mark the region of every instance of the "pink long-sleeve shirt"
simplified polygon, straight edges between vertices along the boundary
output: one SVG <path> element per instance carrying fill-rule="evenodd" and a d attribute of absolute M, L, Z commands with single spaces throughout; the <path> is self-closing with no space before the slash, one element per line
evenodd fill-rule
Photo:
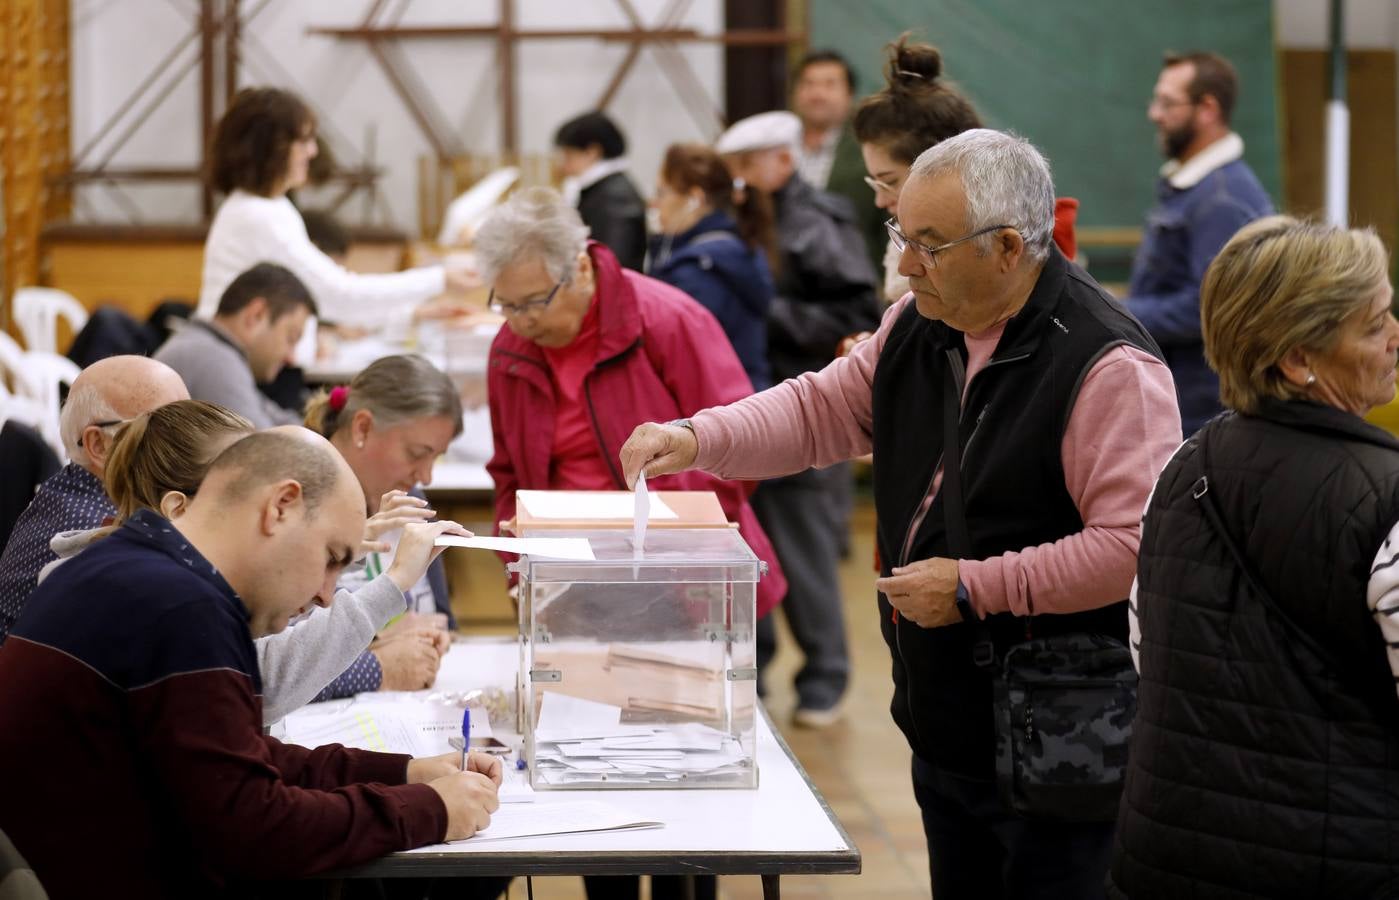
<path fill-rule="evenodd" d="M 1121 346 L 1108 351 L 1086 375 L 1062 438 L 1061 457 L 1067 487 L 1084 523 L 1083 530 L 1052 542 L 980 560 L 960 560 L 959 575 L 979 616 L 1008 612 L 1018 615 L 1078 612 L 1127 598 L 1134 577 L 1140 537 L 1140 517 L 1153 483 L 1181 440 L 1181 427 L 1173 381 L 1165 363 L 1131 346 Z M 804 374 L 730 405 L 703 410 L 690 420 L 698 440 L 697 466 L 724 478 L 762 479 L 827 465 L 872 451 L 872 387 L 876 363 L 893 326 L 912 298 L 910 294 L 888 309 L 876 334 L 818 372 Z M 966 335 L 968 384 L 992 357 L 1005 325 L 984 333 Z"/>

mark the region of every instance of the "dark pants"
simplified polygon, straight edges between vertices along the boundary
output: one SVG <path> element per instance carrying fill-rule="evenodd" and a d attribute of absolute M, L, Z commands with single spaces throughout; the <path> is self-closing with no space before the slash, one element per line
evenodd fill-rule
<path fill-rule="evenodd" d="M 651 900 L 714 900 L 717 894 L 717 880 L 715 876 L 653 875 L 651 879 Z M 584 876 L 586 895 L 591 900 L 637 900 L 640 896 L 640 876 Z"/>
<path fill-rule="evenodd" d="M 800 707 L 820 710 L 836 705 L 847 688 L 850 665 L 838 568 L 841 538 L 848 530 L 849 509 L 841 500 L 840 486 L 851 478 L 848 464 L 840 464 L 824 470 L 811 470 L 762 483 L 752 497 L 752 506 L 773 545 L 788 582 L 788 593 L 778 608 L 782 612 L 806 661 L 794 679 Z M 764 669 L 776 650 L 775 624 L 770 615 L 759 621 L 756 636 L 759 667 Z"/>
<path fill-rule="evenodd" d="M 914 792 L 921 811 L 928 848 L 933 897 L 941 900 L 1101 900 L 1112 851 L 1113 823 L 1069 823 L 1021 818 L 1003 807 L 994 781 L 971 779 L 947 773 L 915 756 L 912 763 Z"/>

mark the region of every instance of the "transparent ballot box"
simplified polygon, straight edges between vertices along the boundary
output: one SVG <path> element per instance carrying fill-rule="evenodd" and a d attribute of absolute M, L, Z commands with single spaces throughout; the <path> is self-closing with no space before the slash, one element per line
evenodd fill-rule
<path fill-rule="evenodd" d="M 548 537 L 587 538 L 595 559 L 580 561 L 524 556 L 510 567 L 519 574 L 521 713 L 531 785 L 536 789 L 660 788 L 757 788 L 755 719 L 756 707 L 755 592 L 766 568 L 734 528 L 650 530 L 636 554 L 631 530 L 548 530 Z"/>

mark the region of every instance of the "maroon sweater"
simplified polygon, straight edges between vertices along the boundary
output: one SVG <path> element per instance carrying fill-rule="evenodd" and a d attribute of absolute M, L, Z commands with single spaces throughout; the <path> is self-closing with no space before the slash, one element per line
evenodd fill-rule
<path fill-rule="evenodd" d="M 232 882 L 299 877 L 442 840 L 448 823 L 445 806 L 431 787 L 404 784 L 409 757 L 352 750 L 335 745 L 309 750 L 262 735 L 260 681 L 245 607 L 223 578 L 163 519 L 146 511 L 58 570 L 35 591 L 0 654 L 0 772 L 10 773 L 0 792 L 0 824 L 54 898 L 100 896 L 184 897 L 217 895 Z"/>

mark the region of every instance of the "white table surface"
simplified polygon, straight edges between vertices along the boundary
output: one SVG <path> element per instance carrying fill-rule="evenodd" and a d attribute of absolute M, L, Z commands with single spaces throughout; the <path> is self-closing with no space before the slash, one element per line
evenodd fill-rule
<path fill-rule="evenodd" d="M 860 854 L 764 714 L 757 722 L 759 786 L 756 790 L 628 789 L 590 791 L 535 791 L 535 805 L 593 800 L 616 806 L 643 819 L 664 822 L 661 828 L 434 845 L 388 856 L 340 875 L 367 877 L 528 874 L 709 873 L 719 874 L 854 873 L 860 870 Z M 479 639 L 457 641 L 444 659 L 434 690 L 462 690 L 492 686 L 513 689 L 519 656 L 515 642 Z"/>

